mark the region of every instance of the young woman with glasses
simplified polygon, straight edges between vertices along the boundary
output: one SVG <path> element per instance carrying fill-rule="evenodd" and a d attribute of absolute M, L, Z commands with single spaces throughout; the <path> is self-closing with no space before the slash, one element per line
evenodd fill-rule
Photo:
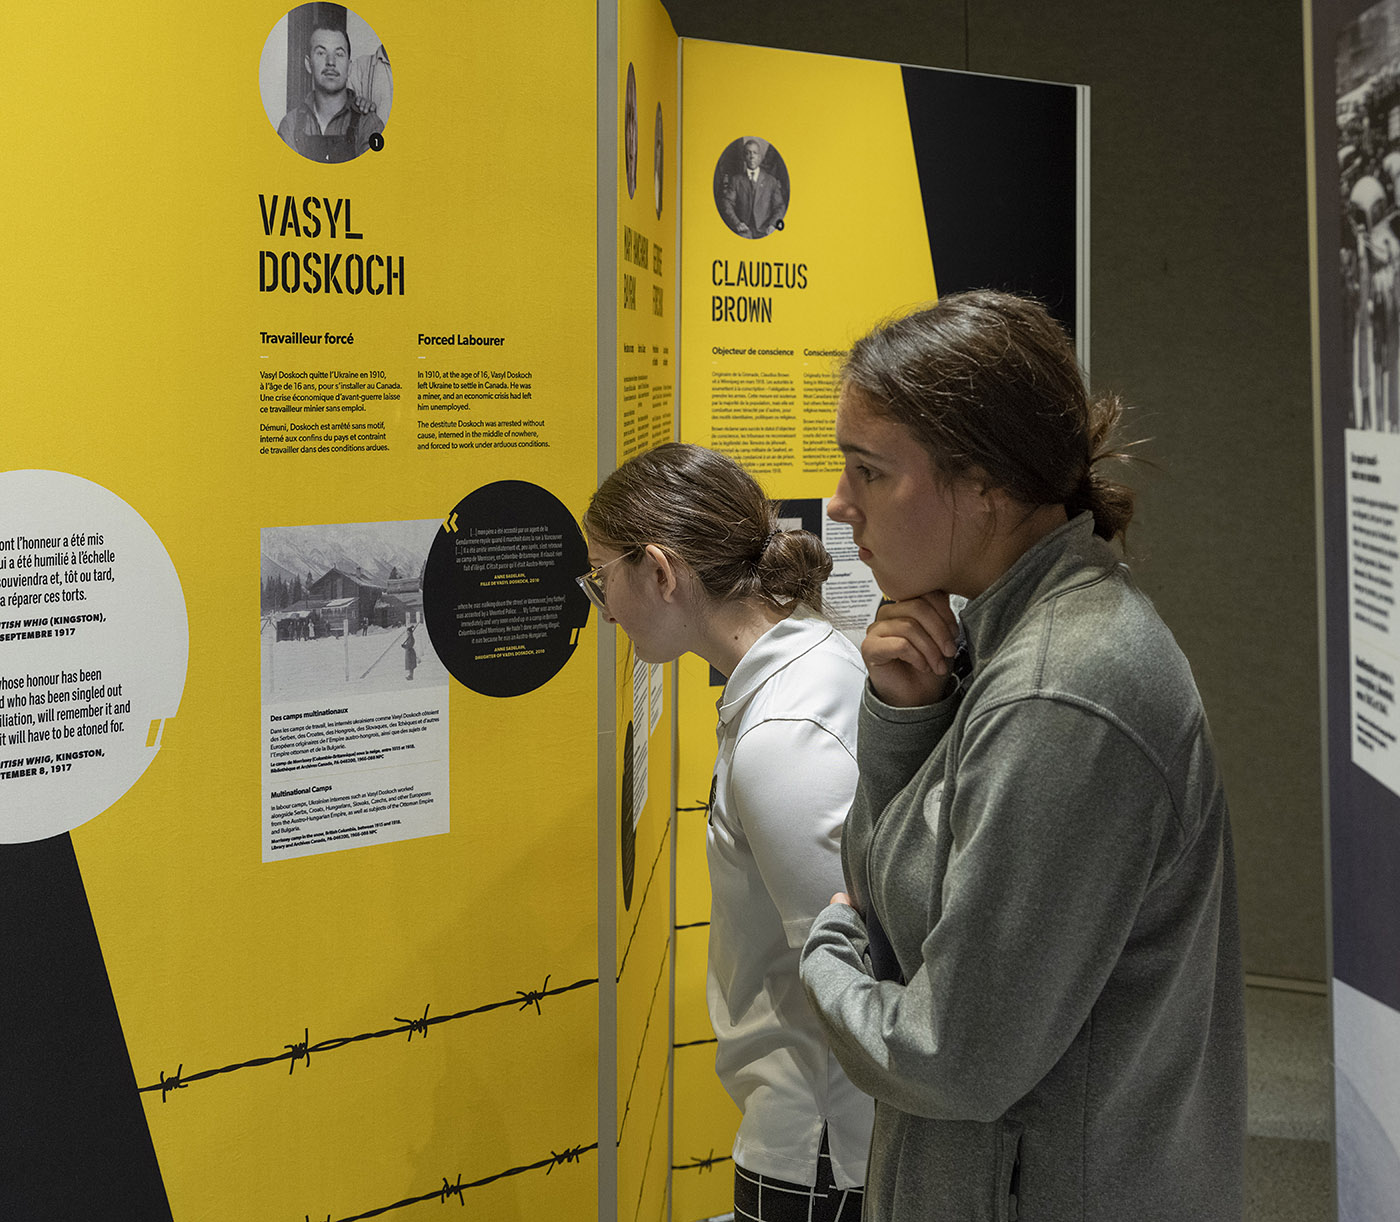
<path fill-rule="evenodd" d="M 717 1041 L 716 1072 L 743 1115 L 734 1145 L 736 1219 L 855 1222 L 860 1216 L 873 1104 L 853 1087 L 832 1055 L 798 979 L 798 958 L 812 921 L 841 883 L 840 836 L 856 781 L 855 731 L 864 672 L 858 651 L 820 615 L 821 589 L 832 563 L 818 539 L 807 532 L 783 530 L 758 484 L 732 460 L 699 446 L 672 443 L 636 456 L 608 477 L 595 494 L 583 519 L 593 570 L 579 580 L 606 620 L 627 632 L 641 661 L 660 663 L 694 652 L 727 678 L 718 706 L 718 749 L 708 820 L 707 848 L 712 890 L 707 997 Z"/>

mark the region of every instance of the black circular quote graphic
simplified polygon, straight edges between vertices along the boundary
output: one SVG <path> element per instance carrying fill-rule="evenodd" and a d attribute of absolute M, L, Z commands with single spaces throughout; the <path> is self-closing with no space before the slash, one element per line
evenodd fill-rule
<path fill-rule="evenodd" d="M 435 536 L 425 565 L 423 585 L 424 618 L 432 645 L 449 672 L 465 686 L 482 695 L 511 698 L 535 690 L 557 674 L 573 654 L 591 605 L 575 579 L 588 569 L 586 542 L 568 509 L 547 490 L 526 481 L 505 480 L 482 486 L 460 501 Z"/>
<path fill-rule="evenodd" d="M 620 847 L 624 910 L 630 910 L 635 874 L 635 844 L 634 805 L 635 785 L 634 762 L 635 726 L 630 720 L 626 729 L 623 753 L 623 771 L 620 789 Z"/>

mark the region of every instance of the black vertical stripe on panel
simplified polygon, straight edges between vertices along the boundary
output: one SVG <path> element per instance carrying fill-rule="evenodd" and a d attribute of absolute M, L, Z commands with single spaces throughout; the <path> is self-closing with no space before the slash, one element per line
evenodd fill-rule
<path fill-rule="evenodd" d="M 935 276 L 940 295 L 971 288 L 998 288 L 1040 299 L 1073 337 L 1077 310 L 1077 241 L 1078 130 L 1076 88 L 1070 86 L 905 67 L 903 81 Z"/>
<path fill-rule="evenodd" d="M 1350 720 L 1344 713 L 1333 713 L 1329 736 L 1332 743 L 1333 775 L 1332 803 L 1330 808 L 1333 976 L 1394 1010 L 1400 1010 L 1400 926 L 1395 919 L 1397 899 L 1400 894 L 1400 825 L 1395 794 L 1351 761 Z M 1352 693 L 1339 683 L 1343 711 L 1348 709 Z"/>
<path fill-rule="evenodd" d="M 171 1213 L 71 839 L 67 834 L 28 844 L 0 844 L 0 1218 L 39 1222 L 69 1222 L 77 1218 L 160 1222 Z"/>

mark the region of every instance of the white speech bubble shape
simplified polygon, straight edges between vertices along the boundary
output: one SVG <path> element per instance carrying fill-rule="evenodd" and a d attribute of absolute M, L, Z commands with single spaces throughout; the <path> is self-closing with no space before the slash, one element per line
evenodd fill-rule
<path fill-rule="evenodd" d="M 113 806 L 156 758 L 164 723 L 177 712 L 185 683 L 189 646 L 186 610 L 178 575 L 161 541 L 136 511 L 105 487 L 71 474 L 47 470 L 0 471 L 0 843 L 32 842 L 68 832 Z"/>

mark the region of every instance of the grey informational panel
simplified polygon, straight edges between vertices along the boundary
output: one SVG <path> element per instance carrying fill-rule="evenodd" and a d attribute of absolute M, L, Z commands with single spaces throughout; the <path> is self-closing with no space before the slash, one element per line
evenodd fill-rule
<path fill-rule="evenodd" d="M 1400 915 L 1400 627 L 1396 602 L 1400 584 L 1400 1 L 1315 0 L 1310 9 L 1316 257 L 1315 281 L 1320 541 L 1323 566 L 1325 745 L 1327 754 L 1339 1219 L 1350 1222 L 1393 1216 L 1400 1193 Z"/>

